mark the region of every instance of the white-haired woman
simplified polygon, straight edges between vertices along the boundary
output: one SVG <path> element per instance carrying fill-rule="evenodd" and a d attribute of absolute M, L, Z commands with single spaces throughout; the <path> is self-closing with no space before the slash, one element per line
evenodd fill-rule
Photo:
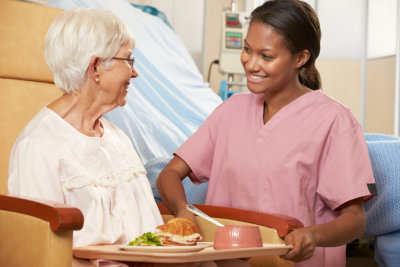
<path fill-rule="evenodd" d="M 18 195 L 39 198 L 66 203 L 79 208 L 84 214 L 84 225 L 82 229 L 74 233 L 73 246 L 122 243 L 129 241 L 146 231 L 150 231 L 163 222 L 155 201 L 143 166 L 128 137 L 118 128 L 103 118 L 103 114 L 119 106 L 125 105 L 128 86 L 132 78 L 136 78 L 138 74 L 135 69 L 132 54 L 135 42 L 132 34 L 123 21 L 110 11 L 83 9 L 73 9 L 62 12 L 54 21 L 48 31 L 45 42 L 45 58 L 54 75 L 55 84 L 62 91 L 63 95 L 46 106 L 29 122 L 16 141 L 11 153 L 9 168 L 9 192 Z"/>

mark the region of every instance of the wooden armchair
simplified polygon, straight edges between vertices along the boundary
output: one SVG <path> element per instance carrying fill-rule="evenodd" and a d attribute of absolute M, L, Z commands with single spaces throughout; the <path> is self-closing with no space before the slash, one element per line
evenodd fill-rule
<path fill-rule="evenodd" d="M 80 210 L 60 203 L 53 203 L 2 195 L 0 195 L 0 266 L 14 266 L 51 267 L 55 266 L 66 267 L 71 267 L 72 261 L 72 230 L 79 230 L 83 225 L 83 216 Z"/>
<path fill-rule="evenodd" d="M 54 86 L 52 75 L 44 60 L 44 37 L 51 22 L 62 10 L 16 0 L 1 0 L 0 5 L 0 52 L 1 56 L 0 65 L 0 138 L 1 147 L 0 152 L 0 266 L 29 266 L 36 267 L 71 266 L 73 250 L 72 245 L 73 231 L 81 228 L 84 220 L 80 210 L 63 204 L 34 199 L 27 199 L 7 195 L 7 173 L 10 150 L 18 135 L 31 118 L 45 105 L 60 95 L 60 91 Z M 247 211 L 227 208 L 198 205 L 200 209 L 225 224 L 245 223 L 258 224 L 261 230 L 264 243 L 282 243 L 282 238 L 292 227 L 302 227 L 301 223 L 295 220 L 288 220 L 275 216 Z M 198 217 L 199 227 L 205 241 L 213 240 L 216 227 Z M 291 266 L 292 262 L 285 262 L 276 257 L 258 260 L 261 265 L 252 260 L 253 266 Z M 159 207 L 165 222 L 173 215 L 160 203 Z"/>

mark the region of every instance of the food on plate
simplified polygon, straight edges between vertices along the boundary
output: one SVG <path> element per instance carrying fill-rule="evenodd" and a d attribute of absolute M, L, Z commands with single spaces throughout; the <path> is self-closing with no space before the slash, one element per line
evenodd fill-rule
<path fill-rule="evenodd" d="M 202 238 L 198 231 L 197 227 L 195 223 L 189 219 L 181 217 L 177 217 L 179 218 L 174 218 L 168 221 L 166 224 L 155 227 L 161 232 L 156 232 L 157 237 L 163 245 L 168 245 L 187 246 L 196 245 Z"/>
<path fill-rule="evenodd" d="M 127 244 L 130 246 L 162 246 L 162 245 L 158 238 L 154 233 L 148 232 L 146 233 L 145 233 L 140 236 L 139 236 L 132 241 Z"/>
<path fill-rule="evenodd" d="M 143 234 L 132 241 L 127 245 L 134 246 L 193 246 L 197 244 L 202 238 L 198 231 L 196 224 L 192 221 L 186 218 L 178 217 L 170 220 L 165 224 L 156 227 L 156 232 L 148 232 Z"/>

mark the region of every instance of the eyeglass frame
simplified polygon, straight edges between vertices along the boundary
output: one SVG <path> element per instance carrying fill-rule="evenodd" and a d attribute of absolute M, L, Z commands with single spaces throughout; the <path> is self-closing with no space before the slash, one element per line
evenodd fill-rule
<path fill-rule="evenodd" d="M 124 60 L 128 62 L 128 64 L 131 68 L 132 70 L 134 67 L 135 57 L 131 58 L 127 57 L 127 58 L 116 57 L 112 57 L 111 59 Z"/>

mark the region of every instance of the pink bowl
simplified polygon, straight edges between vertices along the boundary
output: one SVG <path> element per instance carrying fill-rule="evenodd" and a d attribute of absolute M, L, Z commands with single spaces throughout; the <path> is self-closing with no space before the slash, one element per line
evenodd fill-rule
<path fill-rule="evenodd" d="M 261 236 L 260 231 L 258 226 L 244 225 L 228 225 L 224 226 L 219 226 L 216 231 L 213 247 L 217 250 L 220 249 L 244 248 L 255 247 L 262 247 L 263 245 Z"/>

